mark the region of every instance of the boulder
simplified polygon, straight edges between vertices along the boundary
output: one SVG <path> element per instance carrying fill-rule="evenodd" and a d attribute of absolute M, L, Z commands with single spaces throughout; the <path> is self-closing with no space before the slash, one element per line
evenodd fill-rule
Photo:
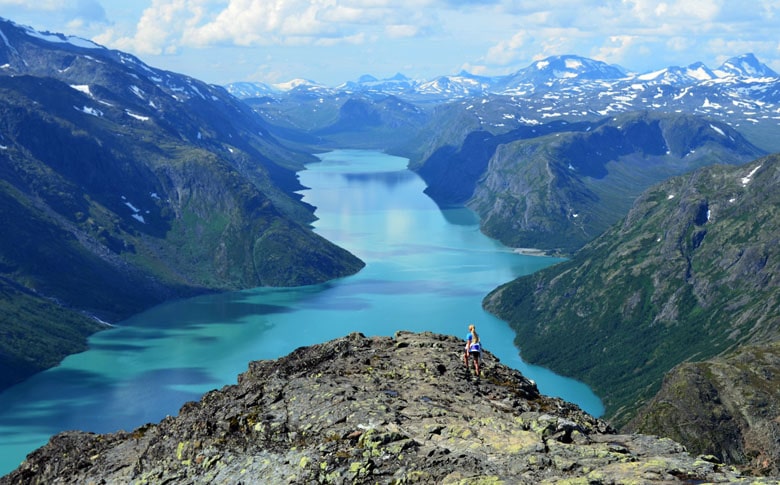
<path fill-rule="evenodd" d="M 367 337 L 358 333 L 321 344 L 300 348 L 281 359 L 251 362 L 236 384 L 206 393 L 199 402 L 185 403 L 178 415 L 131 431 L 103 435 L 76 431 L 57 434 L 48 444 L 31 453 L 18 469 L 0 479 L 0 484 L 103 483 L 329 483 L 333 484 L 468 483 L 637 483 L 748 482 L 752 479 L 710 457 L 694 457 L 681 445 L 669 439 L 639 434 L 617 434 L 609 425 L 565 401 L 540 394 L 535 383 L 502 363 L 488 351 L 483 351 L 482 376 L 477 376 L 462 362 L 463 341 L 451 336 L 401 331 L 393 337 Z"/>

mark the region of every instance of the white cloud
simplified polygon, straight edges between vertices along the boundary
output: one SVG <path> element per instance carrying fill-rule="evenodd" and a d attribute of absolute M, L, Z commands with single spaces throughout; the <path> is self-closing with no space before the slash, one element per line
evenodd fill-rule
<path fill-rule="evenodd" d="M 591 56 L 595 59 L 610 63 L 614 63 L 615 58 L 623 60 L 629 58 L 635 43 L 636 37 L 629 35 L 614 35 L 607 38 L 605 43 L 597 47 Z"/>
<path fill-rule="evenodd" d="M 675 0 L 658 2 L 657 0 L 624 0 L 623 4 L 629 8 L 625 13 L 631 16 L 635 20 L 648 24 L 656 24 L 675 23 L 679 20 L 686 20 L 692 24 L 702 21 L 711 21 L 720 11 L 723 0 Z"/>
<path fill-rule="evenodd" d="M 203 47 L 218 45 L 252 46 L 318 44 L 332 45 L 341 42 L 354 44 L 373 37 L 369 34 L 384 34 L 392 38 L 416 36 L 422 33 L 436 15 L 420 15 L 420 2 L 393 2 L 385 0 L 230 0 L 226 3 L 218 0 L 155 0 L 144 11 L 132 35 L 121 37 L 108 30 L 101 38 L 117 48 L 129 48 L 140 53 L 158 54 L 168 51 L 175 51 L 182 46 Z"/>
<path fill-rule="evenodd" d="M 519 31 L 510 38 L 506 40 L 501 41 L 497 44 L 489 48 L 486 57 L 486 61 L 490 64 L 505 65 L 516 61 L 518 57 L 523 57 L 522 50 L 526 44 L 529 36 L 526 31 Z"/>
<path fill-rule="evenodd" d="M 208 79 L 220 74 L 220 82 L 246 78 L 274 60 L 277 65 L 264 71 L 285 79 L 283 72 L 318 79 L 316 73 L 290 72 L 294 69 L 318 67 L 328 75 L 349 78 L 356 73 L 340 74 L 340 67 L 349 63 L 354 70 L 380 66 L 390 73 L 399 71 L 413 75 L 453 74 L 461 65 L 481 74 L 505 74 L 528 65 L 532 60 L 559 54 L 578 54 L 641 71 L 702 61 L 715 68 L 723 59 L 750 51 L 776 70 L 780 65 L 780 48 L 776 32 L 780 0 L 753 0 L 750 5 L 730 0 L 509 0 L 39 0 L 0 0 L 2 16 L 38 28 L 82 36 L 104 45 L 133 53 L 153 64 Z"/>
<path fill-rule="evenodd" d="M 385 31 L 390 38 L 396 38 L 415 37 L 419 35 L 423 29 L 420 26 L 411 24 L 399 24 L 397 25 L 389 25 L 385 27 Z"/>
<path fill-rule="evenodd" d="M 49 30 L 54 28 L 53 23 L 60 25 L 68 26 L 73 29 L 67 33 L 73 34 L 75 30 L 79 31 L 100 28 L 104 28 L 108 21 L 105 11 L 99 0 L 39 0 L 35 1 L 25 0 L 0 0 L 0 11 L 3 17 L 21 23 L 32 26 L 39 30 Z M 40 25 L 41 19 L 45 19 L 46 24 Z"/>
<path fill-rule="evenodd" d="M 518 0 L 503 0 L 500 10 L 514 19 L 514 28 L 485 49 L 484 62 L 490 67 L 511 66 L 522 67 L 530 61 L 557 54 L 578 54 L 621 65 L 630 69 L 648 70 L 673 64 L 686 64 L 698 61 L 712 62 L 747 52 L 753 52 L 770 65 L 779 55 L 774 23 L 766 20 L 776 18 L 780 8 L 778 0 L 758 0 L 746 8 L 745 4 L 724 0 L 618 0 L 596 1 L 549 0 L 545 2 Z"/>

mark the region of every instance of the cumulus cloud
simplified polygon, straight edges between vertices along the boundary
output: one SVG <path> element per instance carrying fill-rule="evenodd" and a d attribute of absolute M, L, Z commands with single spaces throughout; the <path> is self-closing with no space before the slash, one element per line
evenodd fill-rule
<path fill-rule="evenodd" d="M 511 38 L 501 41 L 488 49 L 486 57 L 486 63 L 498 65 L 505 65 L 516 61 L 518 57 L 522 57 L 524 54 L 523 50 L 530 36 L 526 31 L 518 31 Z"/>
<path fill-rule="evenodd" d="M 383 35 L 393 38 L 420 36 L 435 19 L 435 15 L 423 15 L 420 10 L 433 3 L 426 1 L 354 0 L 230 0 L 226 2 L 217 0 L 156 0 L 145 10 L 131 35 L 120 36 L 114 31 L 107 31 L 102 38 L 116 48 L 127 48 L 139 53 L 158 54 L 167 51 L 177 51 L 181 46 L 203 47 L 217 45 L 257 46 L 314 44 L 325 45 L 365 42 Z"/>
<path fill-rule="evenodd" d="M 352 55 L 395 58 L 395 70 L 406 64 L 400 60 L 421 69 L 468 67 L 482 73 L 507 73 L 526 66 L 533 60 L 556 54 L 579 54 L 632 69 L 654 63 L 654 68 L 697 61 L 714 62 L 715 58 L 753 52 L 770 65 L 780 68 L 780 49 L 776 40 L 776 21 L 780 8 L 779 0 L 754 0 L 747 9 L 741 2 L 726 0 L 507 0 L 145 0 L 134 4 L 134 0 L 0 0 L 2 15 L 20 22 L 27 18 L 58 18 L 58 22 L 33 27 L 85 36 L 107 46 L 143 56 L 159 56 L 220 50 L 238 46 L 244 51 L 281 48 L 298 50 L 306 47 L 329 48 L 328 52 L 344 58 L 348 48 Z M 114 17 L 107 21 L 101 2 Z M 26 11 L 28 17 L 15 14 Z"/>
<path fill-rule="evenodd" d="M 0 9 L 3 17 L 22 23 L 31 25 L 42 30 L 50 30 L 42 26 L 36 25 L 36 19 L 47 18 L 50 23 L 66 26 L 75 31 L 104 28 L 108 22 L 105 11 L 99 1 L 95 0 L 40 0 L 31 2 L 30 0 L 0 0 Z M 52 17 L 55 21 L 51 22 Z"/>
<path fill-rule="evenodd" d="M 766 41 L 775 37 L 770 19 L 775 18 L 780 10 L 780 3 L 776 0 L 757 0 L 746 9 L 743 3 L 720 0 L 612 0 L 587 2 L 570 0 L 550 0 L 543 2 L 524 0 L 505 0 L 499 5 L 503 12 L 515 20 L 514 31 L 508 32 L 485 51 L 484 62 L 489 65 L 500 66 L 516 65 L 551 55 L 572 53 L 591 57 L 615 64 L 645 64 L 644 56 L 651 55 L 656 62 L 679 59 L 679 52 L 699 52 L 711 59 L 718 55 L 717 49 L 727 44 L 735 50 L 730 50 L 728 56 L 749 52 L 764 52 L 767 58 L 777 58 L 777 43 L 772 50 Z M 691 58 L 690 62 L 707 59 Z"/>

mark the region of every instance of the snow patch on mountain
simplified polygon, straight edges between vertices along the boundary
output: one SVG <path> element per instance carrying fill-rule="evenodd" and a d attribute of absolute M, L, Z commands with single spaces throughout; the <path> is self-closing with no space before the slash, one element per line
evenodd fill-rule
<path fill-rule="evenodd" d="M 142 121 L 148 121 L 150 118 L 147 116 L 140 115 L 132 112 L 129 110 L 125 110 L 125 113 L 129 116 L 135 119 Z"/>
<path fill-rule="evenodd" d="M 70 85 L 70 87 L 78 91 L 88 95 L 92 97 L 92 93 L 90 91 L 89 85 Z"/>
<path fill-rule="evenodd" d="M 752 178 L 755 174 L 761 167 L 761 165 L 758 165 L 746 176 L 741 179 L 742 186 L 744 187 L 748 185 L 751 182 Z"/>
<path fill-rule="evenodd" d="M 304 79 L 298 78 L 283 83 L 279 83 L 273 84 L 273 87 L 281 91 L 290 91 L 294 89 L 301 88 L 322 87 L 322 85 L 312 81 Z"/>
<path fill-rule="evenodd" d="M 91 107 L 85 106 L 84 106 L 80 108 L 74 105 L 74 109 L 81 112 L 97 117 L 101 117 L 103 116 L 103 112 L 97 109 Z"/>
<path fill-rule="evenodd" d="M 91 49 L 103 49 L 105 48 L 89 40 L 73 36 L 66 36 L 62 34 L 55 34 L 48 32 L 41 32 L 31 28 L 32 27 L 23 27 L 27 35 L 47 42 L 58 43 L 67 43 L 79 47 Z"/>
<path fill-rule="evenodd" d="M 712 124 L 709 124 L 710 128 L 711 128 L 722 136 L 726 136 L 725 132 L 720 128 Z"/>

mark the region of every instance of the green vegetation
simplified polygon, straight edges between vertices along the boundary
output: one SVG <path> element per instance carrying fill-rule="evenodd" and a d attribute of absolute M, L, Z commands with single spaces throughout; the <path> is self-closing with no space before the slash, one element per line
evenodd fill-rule
<path fill-rule="evenodd" d="M 364 264 L 353 255 L 318 236 L 307 226 L 313 219 L 312 211 L 294 192 L 301 189 L 294 171 L 313 158 L 284 147 L 265 130 L 254 112 L 215 89 L 211 100 L 161 92 L 159 86 L 128 72 L 125 64 L 75 57 L 66 52 L 46 52 L 75 63 L 68 76 L 84 72 L 84 61 L 92 65 L 89 96 L 52 77 L 0 76 L 0 220 L 4 227 L 0 245 L 0 279 L 6 290 L 0 294 L 0 334 L 5 336 L 0 352 L 3 378 L 0 389 L 59 362 L 65 355 L 85 349 L 87 335 L 106 327 L 97 320 L 115 322 L 171 298 L 266 285 L 283 286 L 317 283 L 357 272 Z M 268 244 L 285 230 L 283 244 Z M 49 58 L 38 68 L 48 71 Z M 139 90 L 135 93 L 127 91 L 131 84 Z M 31 62 L 40 52 L 30 52 Z"/>
<path fill-rule="evenodd" d="M 604 119 L 597 123 L 550 126 L 551 134 L 545 134 L 541 127 L 531 136 L 505 136 L 490 160 L 489 169 L 474 176 L 473 194 L 467 204 L 481 216 L 483 232 L 513 247 L 531 247 L 570 254 L 601 234 L 625 215 L 636 198 L 647 188 L 666 179 L 719 161 L 736 164 L 744 163 L 761 155 L 761 151 L 728 127 L 718 128 L 729 134 L 728 140 L 710 127 L 711 122 L 691 115 L 635 112 Z"/>
<path fill-rule="evenodd" d="M 654 186 L 640 197 L 626 218 L 574 255 L 570 260 L 504 285 L 485 298 L 485 307 L 513 325 L 524 359 L 587 382 L 604 400 L 607 415 L 617 426 L 625 423 L 635 411 L 659 389 L 663 375 L 680 362 L 706 359 L 744 344 L 780 338 L 780 299 L 774 281 L 780 269 L 780 249 L 776 243 L 780 221 L 776 213 L 780 204 L 775 186 L 780 178 L 780 156 L 771 156 L 741 167 L 713 166 Z M 746 185 L 741 181 L 755 168 L 755 174 Z"/>
<path fill-rule="evenodd" d="M 86 350 L 86 337 L 92 333 L 106 327 L 86 315 L 64 308 L 55 302 L 46 300 L 0 277 L 0 365 L 4 370 L 0 375 L 0 389 L 4 389 L 24 379 L 37 372 L 56 365 L 67 355 Z"/>

